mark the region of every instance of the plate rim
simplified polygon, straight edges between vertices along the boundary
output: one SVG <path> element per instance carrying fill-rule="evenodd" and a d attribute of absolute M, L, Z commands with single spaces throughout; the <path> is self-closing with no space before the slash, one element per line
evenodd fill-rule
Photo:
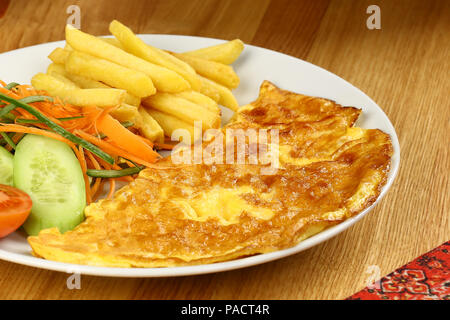
<path fill-rule="evenodd" d="M 393 133 L 389 133 L 394 151 L 391 161 L 387 180 L 375 202 L 355 216 L 351 217 L 340 223 L 324 230 L 304 240 L 292 247 L 268 253 L 222 262 L 186 266 L 155 268 L 122 268 L 72 264 L 48 260 L 0 249 L 0 259 L 6 261 L 47 270 L 69 273 L 107 277 L 137 278 L 164 277 L 175 277 L 214 273 L 228 271 L 255 266 L 299 253 L 328 240 L 336 236 L 366 216 L 384 197 L 394 182 L 398 173 L 400 165 L 400 146 L 396 130 L 392 123 L 382 108 L 370 97 L 360 89 L 334 73 L 312 63 L 296 57 L 270 49 L 245 43 L 245 47 L 266 51 L 269 54 L 279 55 L 294 62 L 306 63 L 310 67 L 325 73 L 339 81 L 342 81 L 367 99 L 378 108 L 386 123 Z M 138 34 L 138 36 L 151 37 L 178 37 L 200 39 L 217 42 L 228 40 L 197 36 L 169 34 Z M 0 53 L 0 58 L 5 55 L 13 54 L 18 51 L 25 51 L 36 47 L 48 45 L 57 45 L 66 41 L 60 40 L 38 44 Z M 112 37 L 110 34 L 102 37 Z"/>

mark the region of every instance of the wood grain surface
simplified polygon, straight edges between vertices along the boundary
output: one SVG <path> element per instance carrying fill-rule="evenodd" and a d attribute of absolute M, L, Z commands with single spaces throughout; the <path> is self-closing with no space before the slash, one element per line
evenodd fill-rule
<path fill-rule="evenodd" d="M 69 290 L 66 286 L 67 274 L 42 270 L 0 261 L 0 298 L 37 299 L 245 299 L 342 299 L 365 287 L 369 266 L 379 266 L 381 277 L 450 238 L 449 189 L 450 161 L 449 157 L 450 89 L 450 1 L 442 0 L 389 1 L 327 0 L 310 1 L 274 0 L 255 0 L 123 1 L 117 0 L 87 1 L 13 0 L 0 21 L 0 52 L 64 38 L 63 30 L 68 16 L 65 9 L 72 4 L 80 5 L 82 15 L 81 29 L 96 35 L 108 34 L 108 23 L 115 18 L 128 25 L 138 33 L 186 34 L 226 39 L 240 38 L 245 42 L 287 53 L 330 70 L 363 90 L 382 107 L 396 128 L 401 143 L 401 162 L 399 174 L 389 193 L 373 211 L 353 227 L 325 243 L 288 258 L 258 266 L 222 273 L 190 277 L 151 279 L 124 279 L 81 276 L 81 290 Z M 366 7 L 376 3 L 381 9 L 381 30 L 369 30 L 366 26 Z M 8 1 L 0 0 L 0 9 Z"/>

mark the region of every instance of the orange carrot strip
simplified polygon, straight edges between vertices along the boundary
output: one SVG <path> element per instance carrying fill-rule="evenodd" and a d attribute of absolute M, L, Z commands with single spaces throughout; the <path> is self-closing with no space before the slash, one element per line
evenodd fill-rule
<path fill-rule="evenodd" d="M 21 97 L 13 92 L 2 87 L 0 87 L 0 92 L 1 92 L 11 97 L 16 99 L 20 99 Z"/>
<path fill-rule="evenodd" d="M 175 145 L 163 143 L 160 143 L 154 142 L 154 145 L 159 148 L 169 150 L 173 150 L 175 146 Z"/>
<path fill-rule="evenodd" d="M 69 140 L 55 133 L 32 127 L 28 127 L 14 124 L 1 124 L 0 127 L 0 132 L 9 132 L 24 133 L 28 133 L 45 136 L 61 141 L 67 144 L 72 147 L 76 146 Z"/>
<path fill-rule="evenodd" d="M 106 181 L 106 179 L 99 179 L 101 180 L 100 183 L 99 187 L 93 197 L 93 201 L 97 201 L 98 198 L 103 190 L 104 185 Z"/>
<path fill-rule="evenodd" d="M 92 154 L 91 152 L 87 151 L 86 152 L 95 169 L 100 170 L 101 168 L 100 164 L 98 162 Z M 92 196 L 96 194 L 99 187 L 100 186 L 101 178 L 95 178 L 95 181 L 93 185 L 91 190 L 91 194 Z"/>
<path fill-rule="evenodd" d="M 136 135 L 136 136 L 148 145 L 153 148 L 154 144 L 153 142 L 146 138 L 139 135 Z"/>
<path fill-rule="evenodd" d="M 109 182 L 110 182 L 110 187 L 109 192 L 107 196 L 107 199 L 112 199 L 113 196 L 115 192 L 115 179 L 113 178 L 111 178 Z"/>
<path fill-rule="evenodd" d="M 111 165 L 102 159 L 98 157 L 95 155 L 94 154 L 95 159 L 101 164 L 101 166 L 108 170 L 109 170 L 113 167 Z"/>
<path fill-rule="evenodd" d="M 141 139 L 126 128 L 121 125 L 120 122 L 108 114 L 107 114 L 97 119 L 97 128 L 106 135 L 120 147 L 125 150 L 129 153 L 146 161 L 151 162 L 155 162 L 157 155 L 155 151 L 154 152 L 151 146 L 150 146 Z"/>
<path fill-rule="evenodd" d="M 129 176 L 125 176 L 123 177 L 114 178 L 118 181 L 127 182 L 132 182 L 134 179 Z"/>
<path fill-rule="evenodd" d="M 135 156 L 120 148 L 112 145 L 102 140 L 84 132 L 80 130 L 75 130 L 74 133 L 79 135 L 82 138 L 101 148 L 106 152 L 114 155 L 123 157 L 135 162 L 149 167 L 153 166 L 151 163 Z"/>

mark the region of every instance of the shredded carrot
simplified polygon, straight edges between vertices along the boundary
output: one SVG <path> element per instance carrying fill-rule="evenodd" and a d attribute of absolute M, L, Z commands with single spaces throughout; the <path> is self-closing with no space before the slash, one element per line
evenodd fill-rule
<path fill-rule="evenodd" d="M 153 142 L 146 138 L 138 135 L 136 135 L 138 138 L 151 147 L 155 146 L 154 145 L 154 142 Z"/>
<path fill-rule="evenodd" d="M 21 97 L 12 91 L 9 90 L 2 87 L 0 87 L 0 92 L 1 92 L 10 96 L 16 99 L 20 99 Z"/>
<path fill-rule="evenodd" d="M 111 115 L 107 114 L 102 114 L 97 120 L 97 126 L 99 130 L 105 134 L 118 146 L 127 151 L 127 153 L 131 154 L 144 160 L 150 162 L 155 162 L 157 158 L 157 153 L 152 149 L 153 145 L 150 141 L 150 144 L 143 141 L 139 136 L 134 134 L 126 128 L 122 126 L 118 120 L 114 119 Z"/>
<path fill-rule="evenodd" d="M 48 131 L 32 127 L 23 126 L 15 124 L 0 124 L 0 132 L 10 132 L 23 133 L 27 133 L 45 136 L 51 138 L 61 141 L 68 144 L 69 146 L 74 147 L 76 146 L 69 140 L 55 133 Z"/>
<path fill-rule="evenodd" d="M 108 195 L 107 194 L 107 199 L 112 199 L 113 196 L 115 191 L 115 180 L 116 179 L 113 178 L 109 179 L 109 185 L 110 189 Z"/>
<path fill-rule="evenodd" d="M 87 154 L 89 159 L 93 165 L 95 169 L 100 170 L 101 168 L 100 164 L 98 162 L 92 154 L 91 152 L 87 151 L 86 152 Z M 101 178 L 95 178 L 95 181 L 91 189 L 91 196 L 93 196 L 96 194 L 99 187 L 100 186 Z"/>
<path fill-rule="evenodd" d="M 121 177 L 115 178 L 117 181 L 128 182 L 132 182 L 133 180 L 134 179 L 129 176 L 125 176 Z"/>
<path fill-rule="evenodd" d="M 93 136 L 86 133 L 80 130 L 77 130 L 73 132 L 78 135 L 82 138 L 95 145 L 96 145 L 108 153 L 128 159 L 135 162 L 149 167 L 153 166 L 152 164 L 135 156 L 120 148 Z"/>
<path fill-rule="evenodd" d="M 93 201 L 96 201 L 100 195 L 103 189 L 104 185 L 106 181 L 106 179 L 101 179 L 99 187 L 93 197 Z"/>
<path fill-rule="evenodd" d="M 175 146 L 175 145 L 163 143 L 160 143 L 154 142 L 154 146 L 158 148 L 169 150 L 173 150 Z"/>

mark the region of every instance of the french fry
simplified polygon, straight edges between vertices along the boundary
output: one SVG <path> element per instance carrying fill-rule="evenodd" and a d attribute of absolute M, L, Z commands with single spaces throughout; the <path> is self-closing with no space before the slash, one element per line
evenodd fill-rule
<path fill-rule="evenodd" d="M 182 53 L 185 55 L 200 58 L 225 64 L 232 64 L 240 55 L 244 48 L 244 44 L 240 39 L 236 39 L 221 44 L 195 50 Z"/>
<path fill-rule="evenodd" d="M 138 127 L 145 138 L 149 139 L 151 142 L 155 141 L 159 143 L 164 143 L 164 131 L 155 119 L 148 113 L 144 107 L 139 107 L 139 113 L 141 116 L 141 123 L 139 123 Z"/>
<path fill-rule="evenodd" d="M 61 48 L 56 48 L 49 54 L 48 58 L 53 62 L 57 64 L 62 64 L 64 65 L 70 54 L 70 50 L 65 49 Z"/>
<path fill-rule="evenodd" d="M 236 99 L 230 90 L 226 87 L 206 78 L 199 76 L 199 77 L 202 81 L 202 85 L 206 88 L 208 88 L 205 90 L 215 90 L 219 93 L 220 97 L 218 103 L 234 111 L 238 111 L 239 105 Z"/>
<path fill-rule="evenodd" d="M 135 96 L 127 92 L 125 98 L 125 103 L 126 103 L 133 106 L 139 107 L 141 103 L 141 98 Z"/>
<path fill-rule="evenodd" d="M 158 48 L 149 45 L 145 43 L 138 37 L 134 34 L 132 30 L 127 27 L 116 20 L 113 20 L 110 24 L 109 29 L 126 51 L 149 62 L 153 63 L 174 71 L 179 74 L 189 82 L 193 90 L 199 90 L 201 85 L 200 81 L 196 75 L 195 70 L 186 63 L 180 60 L 166 52 Z M 111 41 L 109 38 L 104 41 Z"/>
<path fill-rule="evenodd" d="M 239 84 L 240 80 L 239 78 L 231 66 L 216 62 L 200 58 L 177 53 L 171 53 L 176 57 L 184 61 L 193 67 L 198 74 L 221 84 L 229 88 L 236 88 Z"/>
<path fill-rule="evenodd" d="M 111 87 L 99 81 L 94 80 L 78 75 L 66 72 L 66 76 L 79 86 L 81 88 L 87 89 L 98 88 L 109 88 Z"/>
<path fill-rule="evenodd" d="M 63 65 L 53 63 L 48 66 L 47 73 L 48 74 L 55 76 L 55 74 L 59 74 L 70 80 L 80 88 L 84 89 L 103 88 L 110 88 L 109 86 L 99 81 L 94 80 L 81 76 L 69 73 L 65 69 L 64 65 Z M 138 107 L 140 105 L 141 99 L 127 92 L 125 99 L 125 103 L 134 106 Z"/>
<path fill-rule="evenodd" d="M 122 122 L 128 121 L 133 122 L 138 128 L 141 121 L 141 117 L 138 111 L 138 108 L 134 106 L 129 105 L 125 103 L 122 103 L 121 105 L 111 111 L 110 113 L 113 117 L 121 122 Z"/>
<path fill-rule="evenodd" d="M 97 57 L 105 59 L 131 69 L 142 72 L 149 76 L 157 90 L 163 92 L 180 92 L 190 89 L 190 84 L 184 78 L 175 72 L 166 68 L 153 64 L 124 51 L 102 40 L 78 30 L 68 24 L 66 27 L 66 41 L 76 50 L 90 54 Z"/>
<path fill-rule="evenodd" d="M 52 62 L 47 69 L 47 74 L 52 76 L 63 82 L 69 87 L 75 88 L 79 88 L 79 86 L 68 78 L 63 65 L 53 63 Z"/>
<path fill-rule="evenodd" d="M 117 38 L 106 38 L 100 37 L 98 38 L 105 42 L 115 46 L 116 47 L 121 48 L 119 49 L 125 50 L 125 49 L 121 43 Z"/>
<path fill-rule="evenodd" d="M 199 92 L 204 95 L 207 96 L 212 99 L 218 103 L 219 103 L 221 97 L 219 91 L 214 87 L 208 84 L 200 77 L 199 78 L 202 84 L 200 89 Z"/>
<path fill-rule="evenodd" d="M 194 127 L 193 125 L 182 120 L 178 118 L 163 112 L 150 108 L 145 107 L 146 111 L 155 119 L 162 128 L 166 136 L 170 137 L 175 130 L 179 129 L 183 129 L 188 131 L 191 137 L 191 141 L 184 141 L 187 143 L 192 143 L 199 138 L 194 135 Z"/>
<path fill-rule="evenodd" d="M 139 108 L 123 103 L 120 106 L 111 111 L 110 113 L 113 117 L 121 122 L 129 121 L 133 123 L 135 127 L 139 129 L 144 136 L 151 141 L 164 142 L 164 133 L 162 129 L 156 121 L 141 107 Z"/>
<path fill-rule="evenodd" d="M 47 67 L 47 74 L 52 75 L 57 74 L 64 75 L 65 77 L 66 73 L 64 65 L 60 64 L 52 63 Z"/>
<path fill-rule="evenodd" d="M 220 126 L 220 115 L 212 112 L 207 109 L 188 100 L 166 93 L 157 93 L 157 94 L 146 98 L 142 100 L 143 105 L 174 116 L 184 121 L 192 124 L 196 121 L 202 121 L 202 129 L 217 128 Z"/>
<path fill-rule="evenodd" d="M 183 91 L 185 92 L 175 93 L 174 95 L 181 98 L 188 100 L 196 104 L 203 106 L 213 113 L 216 113 L 220 115 L 220 109 L 218 106 L 217 102 L 207 96 L 195 91 Z"/>
<path fill-rule="evenodd" d="M 145 74 L 141 72 L 127 68 L 104 59 L 97 58 L 88 54 L 76 51 L 72 51 L 65 65 L 66 70 L 70 73 L 83 76 L 95 80 L 101 81 L 113 87 L 126 90 L 137 97 L 145 97 L 154 94 L 156 90 L 150 78 Z"/>
<path fill-rule="evenodd" d="M 125 98 L 126 91 L 119 89 L 78 89 L 68 85 L 62 81 L 48 74 L 38 73 L 32 78 L 31 82 L 34 87 L 39 90 L 44 90 L 53 96 L 57 96 L 71 104 L 78 106 L 87 106 L 96 105 L 101 107 L 121 105 Z"/>

